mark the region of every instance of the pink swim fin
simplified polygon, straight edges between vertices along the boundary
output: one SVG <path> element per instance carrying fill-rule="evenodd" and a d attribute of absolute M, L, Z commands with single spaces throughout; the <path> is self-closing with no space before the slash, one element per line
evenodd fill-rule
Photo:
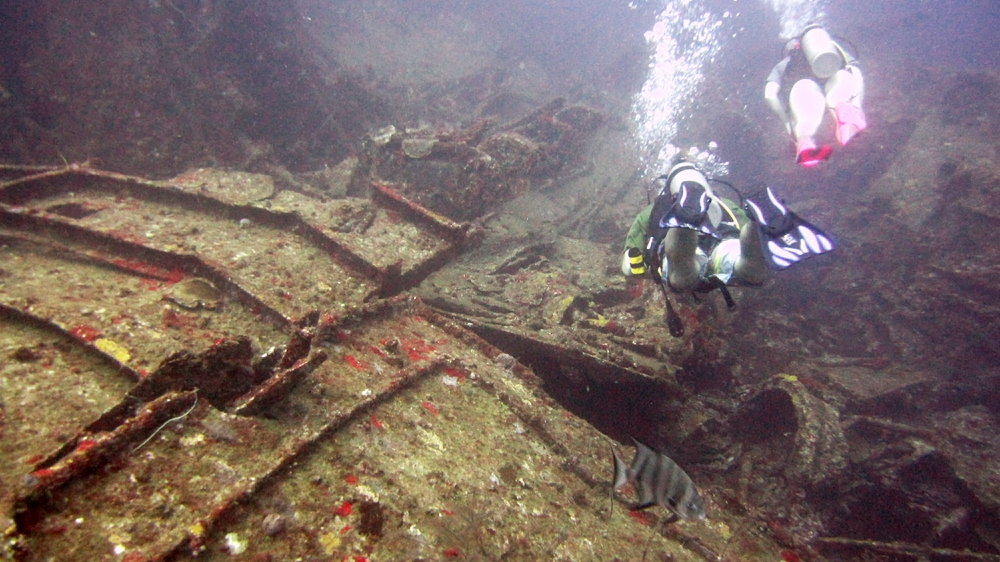
<path fill-rule="evenodd" d="M 837 105 L 835 112 L 838 123 L 836 134 L 838 140 L 842 146 L 847 144 L 857 133 L 864 130 L 867 126 L 866 118 L 862 110 L 856 106 L 846 102 Z"/>
<path fill-rule="evenodd" d="M 807 168 L 816 166 L 821 162 L 828 159 L 832 153 L 832 148 L 828 145 L 817 146 L 811 138 L 804 137 L 797 142 L 796 151 L 796 162 Z"/>

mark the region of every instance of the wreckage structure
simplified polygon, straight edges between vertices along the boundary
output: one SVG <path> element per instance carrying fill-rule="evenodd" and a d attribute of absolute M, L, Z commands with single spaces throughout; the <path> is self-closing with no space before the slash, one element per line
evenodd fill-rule
<path fill-rule="evenodd" d="M 657 361 L 658 346 L 599 343 L 603 334 L 618 333 L 599 315 L 579 321 L 592 325 L 595 337 L 584 344 L 532 338 L 494 312 L 492 326 L 475 321 L 476 308 L 490 307 L 490 284 L 532 288 L 543 309 L 526 324 L 545 322 L 567 331 L 588 307 L 559 273 L 538 267 L 552 247 L 511 247 L 485 275 L 464 276 L 474 296 L 436 309 L 406 291 L 483 242 L 482 224 L 452 221 L 401 194 L 384 181 L 347 173 L 345 191 L 364 188 L 364 196 L 322 199 L 289 190 L 277 193 L 269 176 L 198 169 L 162 182 L 97 170 L 85 164 L 59 167 L 5 167 L 2 188 L 2 314 L 5 362 L 3 469 L 7 556 L 28 560 L 50 558 L 155 560 L 256 554 L 275 559 L 315 556 L 385 559 L 613 558 L 633 550 L 636 539 L 686 559 L 715 559 L 736 536 L 724 518 L 694 529 L 657 528 L 655 517 L 608 504 L 610 460 L 607 438 L 549 396 L 536 373 L 485 338 L 509 339 L 511 352 L 563 358 L 567 365 L 607 381 L 616 376 L 656 382 L 653 369 L 611 355 Z M 398 134 L 376 153 L 416 161 Z M 745 528 L 739 538 L 769 549 L 767 536 Z M 531 142 L 506 131 L 504 141 Z M 466 141 L 459 157 L 478 150 Z"/>
<path fill-rule="evenodd" d="M 981 239 L 998 220 L 1000 176 L 994 163 L 1000 122 L 1000 81 L 994 73 L 928 69 L 909 81 L 871 80 L 872 126 L 794 195 L 795 207 L 837 235 L 838 251 L 752 289 L 734 289 L 737 309 L 728 311 L 717 295 L 668 295 L 620 274 L 621 240 L 646 198 L 627 116 L 637 68 L 645 72 L 645 46 L 622 39 L 635 9 L 608 21 L 608 47 L 581 66 L 604 62 L 605 83 L 589 77 L 565 95 L 527 54 L 510 68 L 448 73 L 490 49 L 446 51 L 434 25 L 450 25 L 470 43 L 479 36 L 470 17 L 404 14 L 378 2 L 327 35 L 314 31 L 325 3 L 172 1 L 113 6 L 41 2 L 0 8 L 13 24 L 0 31 L 0 127 L 0 439 L 0 558 L 23 561 L 367 560 L 784 560 L 1000 560 L 1000 495 L 997 246 Z M 674 460 L 698 487 L 708 518 L 676 521 L 660 506 L 636 512 L 632 490 L 612 491 L 612 448 L 632 448 L 633 438 Z M 703 100 L 715 110 L 688 134 L 699 143 L 721 129 L 747 141 L 770 179 L 794 181 L 799 176 L 759 155 L 782 152 L 753 135 L 739 97 L 708 87 Z M 446 61 L 429 80 L 402 86 L 366 66 L 407 32 Z M 664 298 L 670 298 L 686 330 L 674 338 L 664 322 Z M 571 42 L 585 25 L 545 30 L 573 47 L 571 63 L 584 47 Z M 333 65 L 322 49 L 347 50 L 355 67 Z M 537 18 L 536 4 L 515 2 L 494 5 Z M 364 38 L 373 53 L 350 50 Z"/>

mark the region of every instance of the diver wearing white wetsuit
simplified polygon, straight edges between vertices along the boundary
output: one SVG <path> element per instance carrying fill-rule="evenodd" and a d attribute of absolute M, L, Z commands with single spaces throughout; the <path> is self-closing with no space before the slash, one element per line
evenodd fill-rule
<path fill-rule="evenodd" d="M 835 134 L 840 145 L 846 145 L 853 136 L 868 127 L 862 107 L 864 88 L 863 75 L 856 59 L 820 26 L 809 26 L 800 37 L 789 41 L 785 48 L 785 56 L 772 70 L 766 81 L 765 100 L 782 121 L 795 143 L 796 161 L 806 167 L 812 167 L 829 157 L 832 150 L 828 144 L 817 144 L 816 137 L 828 108 L 837 122 Z"/>

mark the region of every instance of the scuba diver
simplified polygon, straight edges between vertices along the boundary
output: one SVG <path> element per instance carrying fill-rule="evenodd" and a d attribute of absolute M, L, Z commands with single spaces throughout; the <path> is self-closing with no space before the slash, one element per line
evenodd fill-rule
<path fill-rule="evenodd" d="M 862 73 L 857 60 L 821 27 L 814 24 L 807 27 L 801 36 L 787 42 L 784 57 L 772 70 L 766 81 L 764 96 L 772 110 L 780 117 L 795 144 L 796 161 L 805 167 L 813 167 L 830 156 L 832 149 L 829 144 L 817 145 L 816 137 L 828 108 L 836 120 L 835 137 L 842 147 L 868 126 L 862 107 L 864 84 Z"/>
<path fill-rule="evenodd" d="M 637 215 L 626 238 L 621 271 L 627 276 L 641 276 L 648 272 L 663 293 L 666 304 L 666 320 L 671 336 L 680 337 L 684 331 L 681 321 L 667 298 L 666 286 L 676 293 L 691 291 L 706 293 L 719 288 L 730 310 L 736 305 L 726 287 L 733 285 L 755 286 L 765 282 L 769 269 L 781 270 L 811 256 L 831 251 L 834 245 L 821 230 L 789 211 L 768 186 L 744 201 L 743 206 L 714 194 L 705 175 L 691 162 L 681 160 L 657 180 L 663 180 L 664 184 L 655 200 Z"/>

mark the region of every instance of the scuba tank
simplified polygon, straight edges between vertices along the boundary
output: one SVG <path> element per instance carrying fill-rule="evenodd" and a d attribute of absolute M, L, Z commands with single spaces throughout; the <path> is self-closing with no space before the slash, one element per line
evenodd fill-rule
<path fill-rule="evenodd" d="M 805 56 L 815 76 L 822 80 L 828 79 L 843 67 L 843 58 L 827 31 L 821 27 L 815 26 L 806 29 L 801 38 L 801 45 Z"/>
<path fill-rule="evenodd" d="M 712 192 L 707 180 L 704 175 L 691 163 L 683 160 L 674 165 L 667 175 L 662 177 L 665 181 L 665 188 L 669 188 L 669 193 L 674 196 L 679 192 L 681 186 L 685 183 L 690 182 L 698 185 L 711 196 Z"/>

